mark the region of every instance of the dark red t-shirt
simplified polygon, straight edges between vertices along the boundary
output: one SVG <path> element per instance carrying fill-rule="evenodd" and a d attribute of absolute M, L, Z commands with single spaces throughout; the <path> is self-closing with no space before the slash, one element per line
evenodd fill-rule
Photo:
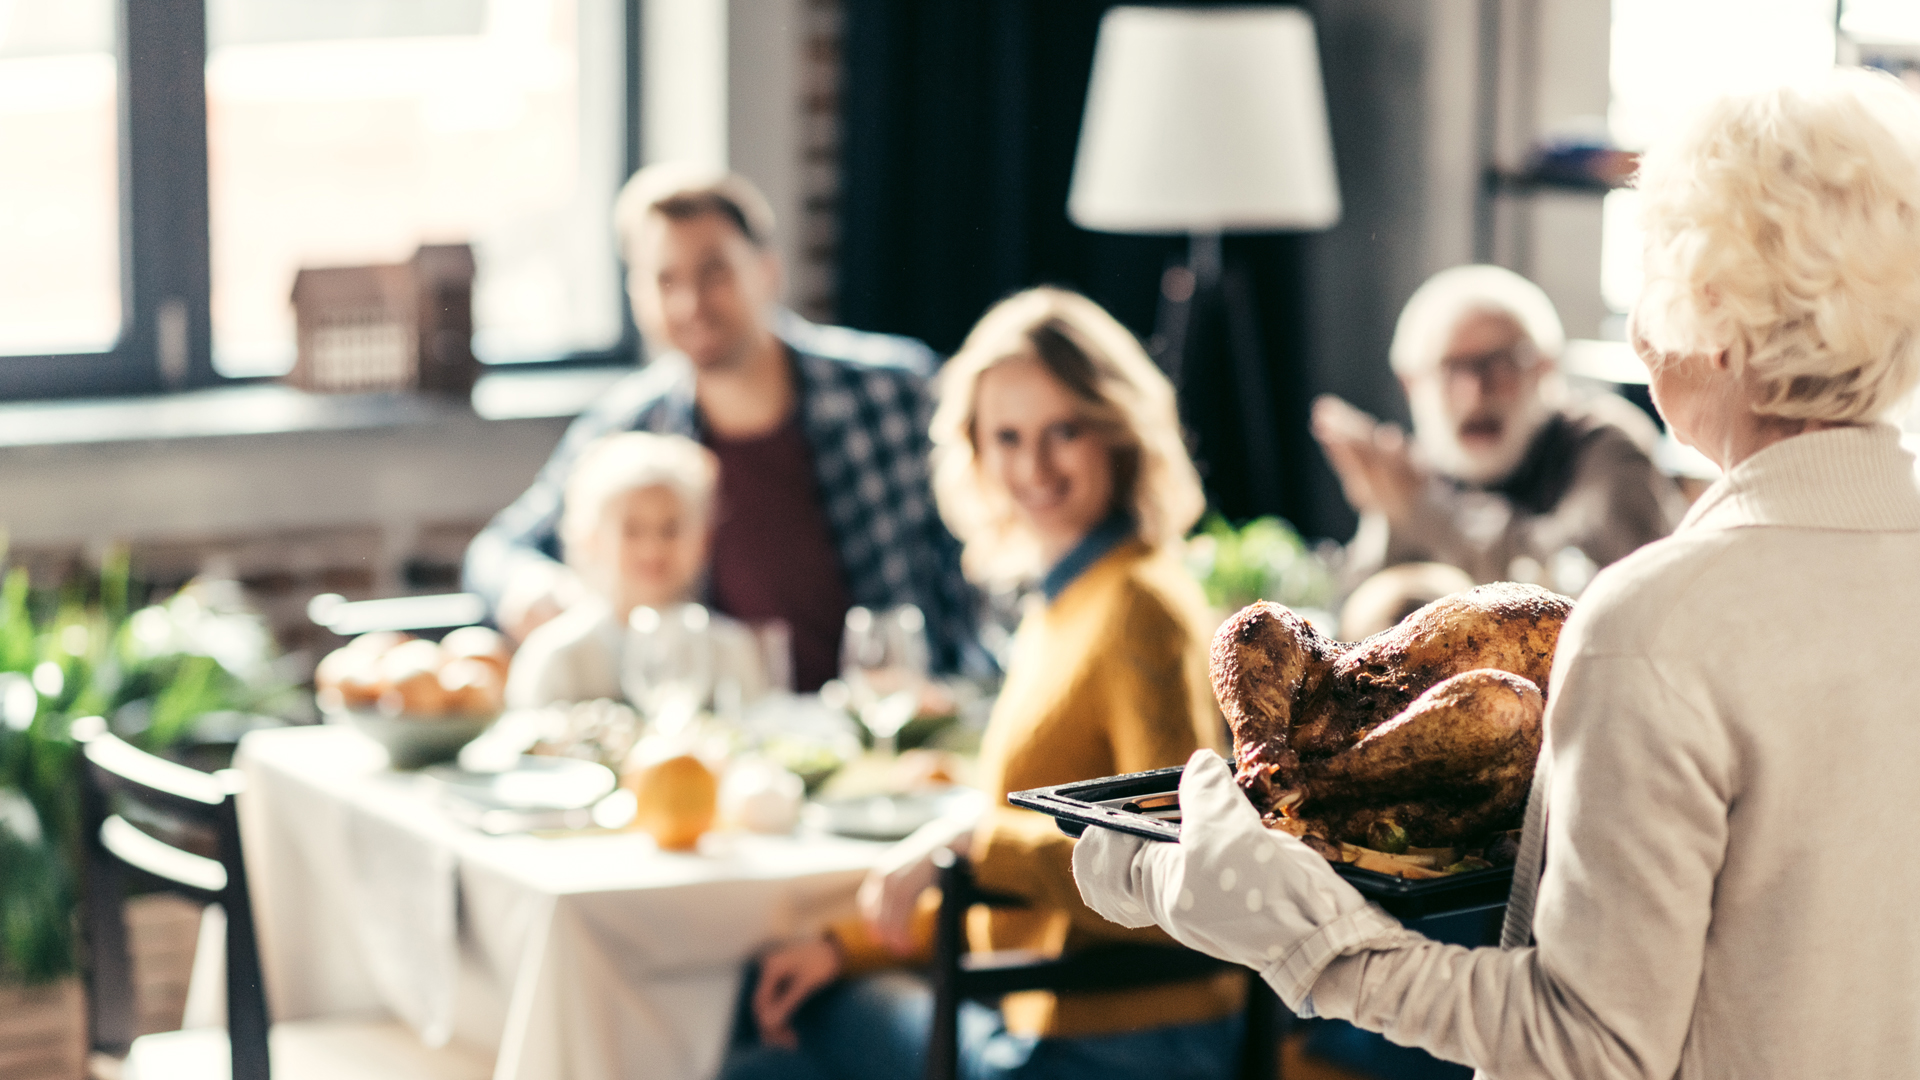
<path fill-rule="evenodd" d="M 711 597 L 718 611 L 750 623 L 782 619 L 792 632 L 795 689 L 808 693 L 838 674 L 839 644 L 850 599 L 835 541 L 818 491 L 810 446 L 796 416 L 768 435 L 738 441 L 708 434 L 704 443 L 719 457 L 720 470 L 710 573 Z"/>

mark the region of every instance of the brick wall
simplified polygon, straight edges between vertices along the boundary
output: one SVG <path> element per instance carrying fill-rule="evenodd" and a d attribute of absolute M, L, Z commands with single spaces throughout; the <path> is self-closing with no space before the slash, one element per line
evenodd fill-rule
<path fill-rule="evenodd" d="M 840 0 L 804 0 L 799 86 L 801 114 L 799 177 L 800 219 L 795 225 L 796 248 L 791 295 L 795 310 L 815 320 L 832 321 L 837 308 L 836 277 L 841 126 L 840 93 L 844 10 Z"/>
<path fill-rule="evenodd" d="M 564 431 L 566 417 L 494 421 L 449 406 L 396 422 L 349 429 L 272 432 L 44 446 L 0 447 L 0 527 L 9 539 L 6 561 L 27 567 L 39 585 L 55 584 L 75 567 L 96 567 L 110 545 L 126 545 L 137 580 L 166 595 L 200 572 L 238 580 L 288 651 L 306 651 L 308 663 L 338 642 L 306 620 L 307 600 L 331 591 L 355 599 L 456 590 L 464 547 L 493 514 L 523 491 Z"/>
<path fill-rule="evenodd" d="M 320 528 L 268 530 L 201 537 L 173 537 L 129 544 L 133 576 L 159 600 L 201 574 L 239 581 L 250 604 L 264 616 L 283 651 L 301 653 L 307 666 L 343 641 L 310 621 L 306 615 L 307 602 L 320 593 L 338 593 L 352 600 L 398 595 L 457 591 L 463 550 L 485 523 L 484 519 L 451 522 L 420 522 L 398 532 L 371 525 L 345 524 Z M 7 554 L 10 564 L 27 567 L 36 587 L 53 587 L 72 574 L 98 568 L 99 554 L 77 544 L 17 545 Z M 382 579 L 395 577 L 397 567 L 397 587 L 389 587 Z"/>

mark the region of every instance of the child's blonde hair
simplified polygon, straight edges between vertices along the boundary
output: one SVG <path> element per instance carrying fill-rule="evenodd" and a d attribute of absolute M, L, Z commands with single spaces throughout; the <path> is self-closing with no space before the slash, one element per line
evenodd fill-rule
<path fill-rule="evenodd" d="M 582 452 L 570 470 L 566 484 L 559 534 L 569 564 L 586 545 L 586 539 L 602 519 L 609 501 L 628 492 L 662 485 L 676 492 L 695 516 L 705 517 L 710 507 L 718 481 L 718 461 L 710 451 L 685 436 L 629 432 L 599 438 Z"/>

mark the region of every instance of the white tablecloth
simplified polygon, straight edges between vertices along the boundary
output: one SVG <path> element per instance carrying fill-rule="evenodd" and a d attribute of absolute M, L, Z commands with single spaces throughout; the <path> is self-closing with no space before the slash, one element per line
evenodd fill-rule
<path fill-rule="evenodd" d="M 709 835 L 698 854 L 661 853 L 646 837 L 626 834 L 554 838 L 485 836 L 448 820 L 421 778 L 386 770 L 384 753 L 347 728 L 319 727 L 258 732 L 245 737 L 236 762 L 249 782 L 241 806 L 247 864 L 271 1005 L 277 1020 L 388 1010 L 413 1025 L 430 1045 L 452 1037 L 499 1049 L 495 1080 L 703 1080 L 715 1073 L 724 1048 L 742 962 L 767 944 L 809 932 L 850 910 L 853 890 L 882 847 L 821 836 Z"/>

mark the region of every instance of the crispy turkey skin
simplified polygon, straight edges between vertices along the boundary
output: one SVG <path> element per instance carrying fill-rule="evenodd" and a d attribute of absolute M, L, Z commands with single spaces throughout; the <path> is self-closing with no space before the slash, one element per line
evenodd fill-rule
<path fill-rule="evenodd" d="M 1284 606 L 1259 601 L 1230 618 L 1215 635 L 1211 656 L 1211 681 L 1233 733 L 1237 777 L 1256 805 L 1271 816 L 1285 804 L 1287 815 L 1328 839 L 1365 845 L 1371 830 L 1386 822 L 1400 827 L 1413 847 L 1443 847 L 1466 843 L 1520 823 L 1537 753 L 1553 652 L 1572 602 L 1543 588 L 1496 582 L 1429 604 L 1389 630 L 1350 646 L 1332 641 Z"/>

